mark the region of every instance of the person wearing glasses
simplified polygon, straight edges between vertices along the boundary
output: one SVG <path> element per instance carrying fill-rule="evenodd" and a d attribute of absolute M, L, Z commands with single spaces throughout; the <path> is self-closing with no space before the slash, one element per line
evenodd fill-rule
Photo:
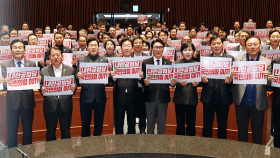
<path fill-rule="evenodd" d="M 232 91 L 233 101 L 235 104 L 236 116 L 238 131 L 238 141 L 248 142 L 248 130 L 249 118 L 251 121 L 252 131 L 253 143 L 258 144 L 262 144 L 263 132 L 263 127 L 265 110 L 269 108 L 269 106 L 266 91 L 266 84 L 233 84 Z M 259 38 L 254 36 L 251 36 L 246 39 L 245 44 L 246 53 L 237 56 L 235 61 L 249 61 L 247 62 L 256 61 L 266 61 L 266 71 L 263 72 L 263 74 L 267 79 L 269 74 L 271 74 L 272 67 L 271 65 L 271 61 L 261 55 L 261 42 Z M 235 70 L 232 70 L 232 76 L 235 76 L 236 74 Z M 268 84 L 270 82 L 268 79 Z"/>

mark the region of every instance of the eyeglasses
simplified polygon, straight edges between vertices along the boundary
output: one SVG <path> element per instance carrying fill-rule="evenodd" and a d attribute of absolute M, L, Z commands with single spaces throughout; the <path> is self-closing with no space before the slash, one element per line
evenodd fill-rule
<path fill-rule="evenodd" d="M 164 48 L 161 46 L 157 47 L 154 47 L 154 49 L 158 50 L 162 50 Z"/>
<path fill-rule="evenodd" d="M 93 45 L 89 45 L 90 48 L 99 46 L 95 44 L 91 44 Z"/>

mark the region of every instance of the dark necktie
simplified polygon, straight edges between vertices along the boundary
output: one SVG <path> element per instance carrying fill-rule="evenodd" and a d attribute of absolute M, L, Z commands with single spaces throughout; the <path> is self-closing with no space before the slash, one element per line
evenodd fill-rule
<path fill-rule="evenodd" d="M 157 65 L 160 65 L 160 60 L 155 60 L 157 61 Z"/>
<path fill-rule="evenodd" d="M 18 67 L 21 67 L 21 63 L 23 62 L 20 61 L 16 63 L 18 64 Z"/>
<path fill-rule="evenodd" d="M 254 59 L 250 59 L 250 61 L 254 61 Z"/>

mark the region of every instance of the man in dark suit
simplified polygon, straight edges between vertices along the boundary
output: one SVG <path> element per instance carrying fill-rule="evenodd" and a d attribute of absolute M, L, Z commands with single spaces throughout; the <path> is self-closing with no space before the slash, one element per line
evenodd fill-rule
<path fill-rule="evenodd" d="M 61 139 L 71 138 L 70 134 L 70 130 L 72 114 L 73 103 L 72 102 L 72 95 L 61 95 L 59 96 L 44 96 L 44 101 L 43 106 L 44 114 L 46 122 L 46 127 L 47 131 L 46 136 L 46 141 L 56 140 L 56 130 L 58 119 L 59 117 L 61 135 Z M 69 66 L 62 63 L 63 56 L 60 49 L 56 46 L 50 49 L 50 56 L 49 58 L 52 63 L 52 64 L 41 69 L 40 75 L 42 76 L 42 80 L 40 85 L 42 94 L 46 93 L 46 90 L 44 86 L 44 76 L 59 77 L 74 75 L 75 75 L 75 72 L 73 68 Z M 70 89 L 74 92 L 76 88 L 75 81 L 74 79 L 74 85 Z"/>
<path fill-rule="evenodd" d="M 274 121 L 274 147 L 280 148 L 280 105 L 279 107 L 280 101 L 280 97 L 277 96 L 280 96 L 280 88 L 276 87 L 273 87 L 273 95 L 278 97 L 273 97 L 273 101 L 272 105 L 273 115 L 272 117 Z M 280 64 L 280 57 L 273 59 L 271 65 L 272 63 L 272 68 L 271 68 L 273 71 L 273 64 Z M 272 75 L 269 76 L 270 81 L 272 82 L 274 78 L 273 73 L 272 71 Z"/>
<path fill-rule="evenodd" d="M 20 115 L 21 117 L 21 121 L 22 125 L 23 135 L 22 145 L 32 144 L 32 127 L 34 115 L 35 102 L 34 98 L 34 94 L 33 90 L 14 90 L 10 91 L 7 91 L 6 100 L 6 114 L 7 134 L 7 138 L 8 148 L 17 147 L 17 137 Z M 1 82 L 5 83 L 4 90 L 6 90 L 7 83 L 11 81 L 7 76 L 7 67 L 36 67 L 36 64 L 32 61 L 24 59 L 25 47 L 24 43 L 19 40 L 14 40 L 10 46 L 13 59 L 6 61 L 2 63 L 2 74 L 3 78 L 1 78 Z M 38 81 L 41 81 L 41 77 L 38 77 Z"/>
<path fill-rule="evenodd" d="M 81 84 L 80 106 L 81 115 L 82 123 L 82 131 L 81 136 L 83 137 L 90 136 L 90 127 L 92 115 L 92 109 L 94 109 L 94 134 L 92 135 L 96 136 L 101 135 L 103 127 L 103 123 L 105 108 L 106 100 L 105 85 L 103 84 Z M 89 53 L 87 56 L 83 57 L 78 60 L 78 65 L 76 69 L 77 76 L 76 77 L 77 83 L 82 76 L 82 72 L 79 72 L 80 68 L 80 66 L 79 66 L 81 62 L 100 63 L 108 63 L 108 60 L 98 55 L 99 49 L 99 43 L 96 39 L 92 37 L 87 42 L 87 48 Z"/>
<path fill-rule="evenodd" d="M 57 31 L 54 35 L 55 46 L 59 47 L 61 50 L 63 55 L 63 53 L 72 53 L 71 49 L 67 47 L 63 46 L 63 44 L 64 38 L 62 33 L 58 32 Z M 50 49 L 45 53 L 45 57 L 44 61 L 46 65 L 50 65 L 52 63 L 49 61 Z"/>
<path fill-rule="evenodd" d="M 87 47 L 86 49 L 87 45 L 87 37 L 83 35 L 80 35 L 78 39 L 78 43 L 79 47 L 78 49 L 74 49 L 73 51 L 87 51 Z"/>
<path fill-rule="evenodd" d="M 269 34 L 269 38 L 270 44 L 268 45 L 263 46 L 262 49 L 263 50 L 279 50 L 280 48 L 279 44 L 280 42 L 280 31 L 277 29 L 273 29 L 271 30 L 270 30 Z"/>
<path fill-rule="evenodd" d="M 172 45 L 167 44 L 168 38 L 168 32 L 165 30 L 160 30 L 159 34 L 158 32 L 159 39 L 161 39 L 164 43 L 165 44 L 164 47 L 173 47 L 175 49 L 174 56 L 174 60 L 175 62 L 177 58 L 176 54 L 176 50 L 175 47 L 171 46 Z"/>
<path fill-rule="evenodd" d="M 133 30 L 132 26 L 128 26 L 127 29 L 127 37 L 131 39 L 132 40 L 134 40 L 132 39 L 136 36 L 132 34 L 134 34 L 134 30 Z"/>
<path fill-rule="evenodd" d="M 234 84 L 232 88 L 233 102 L 235 103 L 236 117 L 237 124 L 238 130 L 238 141 L 248 142 L 248 130 L 249 118 L 251 121 L 252 131 L 253 143 L 258 144 L 262 144 L 263 132 L 263 127 L 265 110 L 269 108 L 269 106 L 266 91 L 267 91 L 266 86 L 270 84 L 270 81 L 266 84 Z M 255 61 L 266 61 L 266 71 L 263 72 L 263 74 L 267 79 L 269 74 L 271 74 L 272 67 L 271 66 L 271 61 L 265 57 L 261 56 L 261 42 L 259 38 L 254 36 L 251 36 L 246 39 L 245 44 L 245 48 L 247 53 L 236 56 L 236 61 L 248 61 L 246 62 Z M 231 75 L 235 75 L 235 71 L 233 70 Z"/>
<path fill-rule="evenodd" d="M 147 123 L 147 133 L 150 134 L 154 134 L 154 130 L 156 121 L 158 118 L 158 134 L 164 134 L 165 130 L 166 116 L 168 104 L 169 101 L 170 103 L 170 95 L 169 88 L 170 84 L 150 84 L 150 81 L 147 79 L 142 79 L 141 82 L 145 85 L 144 92 L 145 103 L 146 107 Z M 145 78 L 146 76 L 146 66 L 147 64 L 158 65 L 170 65 L 173 63 L 172 62 L 162 57 L 164 49 L 165 44 L 162 40 L 158 39 L 157 39 L 152 42 L 152 45 L 153 57 L 150 58 L 143 61 L 142 68 L 144 76 Z M 171 85 L 176 85 L 176 81 L 175 83 L 171 83 Z"/>
<path fill-rule="evenodd" d="M 207 79 L 206 74 L 201 79 L 203 88 L 201 94 L 201 100 L 203 103 L 203 130 L 202 137 L 212 137 L 212 128 L 214 117 L 215 111 L 217 116 L 218 130 L 217 137 L 221 139 L 227 139 L 227 125 L 228 113 L 229 107 L 232 102 L 232 95 L 231 91 L 232 83 L 232 79 L 227 75 L 225 80 L 221 79 Z M 232 58 L 232 61 L 234 61 L 234 57 L 223 53 L 223 45 L 222 38 L 216 35 L 214 35 L 210 40 L 211 47 L 212 53 L 204 56 L 207 57 L 215 57 Z"/>
<path fill-rule="evenodd" d="M 219 31 L 219 35 L 223 40 L 224 41 L 229 41 L 229 43 L 232 43 L 232 41 L 228 39 L 227 38 L 228 32 L 226 28 L 224 27 L 220 27 Z"/>
<path fill-rule="evenodd" d="M 243 29 L 238 32 L 239 36 L 239 40 L 240 44 L 241 45 L 233 47 L 230 49 L 229 50 L 235 51 L 239 51 L 246 52 L 245 47 L 245 42 L 246 38 L 248 38 L 251 34 L 251 32 L 246 29 Z"/>
<path fill-rule="evenodd" d="M 172 28 L 170 32 L 170 36 L 171 40 L 179 40 L 176 38 L 177 34 L 177 29 L 176 28 Z"/>
<path fill-rule="evenodd" d="M 139 80 L 138 82 L 139 102 L 137 106 L 137 115 L 139 118 L 139 122 L 138 127 L 139 125 L 140 134 L 146 134 L 145 130 L 146 128 L 146 113 L 144 97 L 144 89 Z M 144 53 L 143 52 L 143 44 L 144 40 L 140 37 L 135 37 L 133 40 L 133 48 L 134 52 L 132 53 L 131 57 L 146 56 L 150 56 Z"/>
<path fill-rule="evenodd" d="M 115 81 L 114 88 L 114 102 L 116 118 L 116 134 L 123 134 L 123 127 L 124 123 L 125 111 L 127 112 L 128 132 L 127 134 L 135 134 L 136 115 L 136 111 L 137 105 L 139 101 L 138 88 L 138 79 L 120 78 L 116 79 L 113 80 Z M 133 44 L 132 40 L 128 38 L 124 38 L 120 43 L 124 58 L 130 58 L 133 50 Z M 115 77 L 115 72 L 111 70 L 111 77 Z"/>

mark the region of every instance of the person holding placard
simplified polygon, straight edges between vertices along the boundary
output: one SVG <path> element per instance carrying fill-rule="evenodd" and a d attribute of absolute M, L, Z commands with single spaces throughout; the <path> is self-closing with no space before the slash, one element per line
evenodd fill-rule
<path fill-rule="evenodd" d="M 116 53 L 114 53 L 114 51 L 116 48 L 116 46 L 113 40 L 109 39 L 105 42 L 104 47 L 107 52 L 106 54 L 102 55 L 102 57 L 120 57 L 122 56 Z"/>
<path fill-rule="evenodd" d="M 61 139 L 64 139 L 71 138 L 70 131 L 70 130 L 72 115 L 73 104 L 72 99 L 72 95 L 61 95 L 57 96 L 44 96 L 43 108 L 46 125 L 47 132 L 46 133 L 46 141 L 56 140 L 56 130 L 58 119 L 59 118 L 60 129 L 61 133 Z M 42 69 L 41 70 L 40 75 L 42 78 L 40 85 L 41 89 L 41 93 L 44 95 L 47 91 L 45 87 L 44 80 L 44 76 L 59 77 L 74 75 L 75 75 L 75 72 L 73 68 L 69 66 L 62 63 L 63 57 L 62 53 L 59 47 L 55 46 L 50 49 L 50 54 L 49 58 L 52 63 L 52 64 L 47 66 Z M 71 86 L 71 90 L 73 93 L 76 89 L 75 79 L 74 83 L 72 87 Z"/>
<path fill-rule="evenodd" d="M 81 115 L 82 123 L 82 131 L 81 136 L 83 137 L 90 136 L 90 127 L 92 116 L 92 111 L 94 108 L 94 131 L 93 135 L 96 136 L 101 135 L 103 127 L 103 123 L 106 101 L 105 85 L 103 84 L 81 84 L 80 106 Z M 96 63 L 108 63 L 108 60 L 98 55 L 99 49 L 99 42 L 93 37 L 87 41 L 87 49 L 89 53 L 87 56 L 83 57 L 78 60 L 78 65 L 76 69 L 76 79 L 79 84 L 78 80 L 83 76 L 83 72 L 79 72 L 80 70 L 80 66 L 79 66 L 81 62 Z"/>
<path fill-rule="evenodd" d="M 21 117 L 21 121 L 22 125 L 23 135 L 22 145 L 32 144 L 32 127 L 34 115 L 35 102 L 33 89 L 31 90 L 15 90 L 7 91 L 6 100 L 6 113 L 7 135 L 7 140 L 8 148 L 17 147 L 17 137 L 20 115 Z M 10 46 L 13 59 L 3 62 L 2 67 L 2 77 L 0 82 L 3 82 L 5 86 L 11 81 L 7 76 L 7 67 L 36 67 L 36 64 L 32 61 L 28 60 L 24 58 L 25 46 L 23 42 L 17 39 L 12 42 Z M 40 83 L 41 80 L 40 75 L 37 79 Z M 8 87 L 4 86 L 4 90 Z"/>
<path fill-rule="evenodd" d="M 102 38 L 103 46 L 100 46 L 100 48 L 106 48 L 104 47 L 107 40 L 111 39 L 111 34 L 108 32 L 103 32 L 102 34 Z"/>
<path fill-rule="evenodd" d="M 55 46 L 59 47 L 62 51 L 62 55 L 64 53 L 72 53 L 71 49 L 67 47 L 63 46 L 63 44 L 64 38 L 62 33 L 58 32 L 57 31 L 54 35 Z M 45 59 L 44 61 L 46 65 L 50 65 L 51 63 L 49 59 L 50 51 L 51 50 L 48 50 L 45 55 Z"/>
<path fill-rule="evenodd" d="M 139 101 L 138 86 L 138 79 L 120 78 L 116 78 L 118 79 L 113 79 L 115 84 L 114 85 L 114 102 L 116 118 L 116 134 L 124 134 L 123 129 L 125 113 L 125 110 L 127 113 L 128 133 L 126 134 L 135 134 L 136 115 L 136 111 L 137 105 Z M 126 58 L 130 58 L 132 54 L 133 50 L 133 44 L 132 40 L 128 38 L 123 38 L 120 44 L 123 53 L 123 57 Z M 115 77 L 115 72 L 111 70 L 111 77 Z M 141 79 L 143 75 L 143 72 L 139 72 L 142 74 Z"/>
<path fill-rule="evenodd" d="M 142 66 L 142 70 L 144 75 L 141 81 L 141 83 L 145 85 L 144 88 L 144 95 L 146 108 L 147 122 L 147 134 L 154 134 L 154 131 L 156 120 L 158 120 L 157 124 L 158 126 L 157 134 L 164 134 L 165 130 L 166 118 L 168 103 L 169 101 L 170 103 L 170 95 L 169 88 L 170 84 L 150 84 L 150 82 L 148 79 L 144 79 L 146 75 L 146 66 L 147 64 L 158 65 L 172 65 L 172 62 L 162 57 L 164 50 L 165 43 L 161 40 L 157 39 L 152 42 L 152 45 L 153 57 L 150 58 L 143 61 Z M 173 84 L 170 80 L 172 86 L 173 86 L 177 83 L 173 81 Z"/>
<path fill-rule="evenodd" d="M 152 40 L 153 38 L 154 37 L 152 32 L 150 31 L 146 31 L 145 36 L 146 36 L 146 40 Z"/>
<path fill-rule="evenodd" d="M 79 36 L 86 36 L 88 39 L 88 33 L 85 29 L 81 29 L 79 32 Z"/>
<path fill-rule="evenodd" d="M 200 25 L 200 29 L 199 33 L 205 32 L 206 30 L 206 25 L 203 21 Z"/>
<path fill-rule="evenodd" d="M 171 46 L 172 45 L 167 44 L 168 38 L 168 32 L 165 30 L 160 30 L 159 35 L 159 39 L 160 39 L 164 42 L 165 46 L 163 47 L 173 47 L 175 49 L 174 56 L 174 61 L 176 61 L 177 60 L 176 51 L 175 47 Z"/>
<path fill-rule="evenodd" d="M 57 28 L 57 32 L 59 32 L 63 34 L 63 38 L 65 36 L 66 30 L 64 26 L 63 25 L 59 25 Z"/>
<path fill-rule="evenodd" d="M 181 22 L 179 25 L 179 31 L 183 31 L 186 30 L 185 22 Z"/>
<path fill-rule="evenodd" d="M 72 50 L 75 51 L 87 51 L 87 47 L 86 49 L 87 45 L 87 37 L 83 35 L 80 35 L 78 41 L 79 48 L 77 49 Z"/>
<path fill-rule="evenodd" d="M 127 29 L 127 37 L 131 39 L 132 41 L 135 35 L 133 35 L 134 32 L 132 26 L 128 26 Z"/>
<path fill-rule="evenodd" d="M 5 32 L 1 32 L 3 33 L 0 33 L 0 42 L 1 46 L 9 46 L 10 44 L 10 37 L 9 33 Z"/>
<path fill-rule="evenodd" d="M 240 31 L 240 23 L 237 19 L 234 23 L 233 28 L 234 26 L 234 29 L 232 33 L 233 36 L 238 32 Z"/>
<path fill-rule="evenodd" d="M 87 30 L 88 34 L 94 34 L 93 28 L 93 24 L 89 24 Z"/>
<path fill-rule="evenodd" d="M 268 28 L 272 29 L 273 27 L 273 20 L 272 19 L 268 19 L 266 22 L 266 28 Z"/>
<path fill-rule="evenodd" d="M 263 127 L 265 110 L 269 108 L 269 106 L 266 91 L 266 84 L 234 84 L 232 89 L 233 101 L 235 104 L 236 116 L 238 131 L 238 137 L 239 141 L 248 142 L 248 130 L 249 118 L 251 121 L 252 131 L 253 143 L 262 144 L 263 132 Z M 235 61 L 266 61 L 266 71 L 263 72 L 263 74 L 267 79 L 269 74 L 271 74 L 272 69 L 270 60 L 266 58 L 261 55 L 261 42 L 259 38 L 254 36 L 251 36 L 246 39 L 245 44 L 245 48 L 247 53 L 237 56 Z M 237 73 L 233 69 L 231 72 L 233 77 Z"/>
<path fill-rule="evenodd" d="M 191 39 L 196 39 L 197 35 L 197 28 L 195 27 L 191 27 L 190 32 Z"/>
<path fill-rule="evenodd" d="M 127 36 L 123 33 L 122 33 L 118 35 L 117 38 L 118 43 L 120 43 L 123 38 Z"/>
<path fill-rule="evenodd" d="M 170 32 L 170 36 L 171 40 L 179 40 L 176 38 L 177 34 L 177 29 L 176 28 L 172 28 Z"/>
<path fill-rule="evenodd" d="M 280 32 L 279 30 L 274 28 L 275 29 L 270 30 L 269 35 L 269 37 L 270 45 L 266 45 L 262 47 L 262 50 L 279 50 L 280 46 L 279 47 L 280 39 Z"/>
<path fill-rule="evenodd" d="M 201 45 L 210 46 L 210 40 L 214 35 L 218 35 L 214 30 L 210 30 L 210 32 L 209 30 L 206 36 L 207 37 L 206 41 L 202 40 L 204 41 L 201 41 Z"/>
<path fill-rule="evenodd" d="M 28 45 L 33 45 L 37 46 L 38 42 L 38 39 L 36 35 L 32 33 L 33 34 L 29 34 L 28 39 Z M 44 67 L 44 61 L 42 60 L 41 60 L 37 63 L 41 64 L 37 66 L 39 67 L 42 68 Z"/>
<path fill-rule="evenodd" d="M 220 28 L 218 26 L 214 26 L 213 29 L 218 35 L 219 33 Z"/>
<path fill-rule="evenodd" d="M 229 43 L 232 43 L 232 41 L 228 39 L 227 38 L 228 33 L 226 28 L 222 27 L 220 27 L 218 35 L 223 39 L 223 43 L 225 41 L 229 41 Z"/>
<path fill-rule="evenodd" d="M 223 139 L 227 139 L 227 123 L 229 107 L 232 102 L 232 95 L 231 91 L 232 85 L 232 78 L 227 75 L 225 80 L 221 79 L 208 79 L 206 75 L 201 77 L 202 85 L 201 100 L 203 103 L 203 128 L 202 137 L 212 137 L 213 124 L 215 112 L 216 112 L 217 117 L 218 129 L 217 138 Z M 234 57 L 230 55 L 223 53 L 223 39 L 215 34 L 210 40 L 211 48 L 212 53 L 204 56 L 204 57 L 225 58 L 232 58 L 232 61 L 234 61 Z"/>
<path fill-rule="evenodd" d="M 18 37 L 18 30 L 17 30 L 13 28 L 9 30 L 11 31 L 9 33 L 11 38 L 12 37 Z"/>
<path fill-rule="evenodd" d="M 100 32 L 104 33 L 102 32 L 106 32 L 106 29 L 105 24 L 100 24 L 100 30 L 99 28 Z"/>
<path fill-rule="evenodd" d="M 48 25 L 46 25 L 44 29 L 45 34 L 50 34 L 51 32 L 50 26 Z"/>
<path fill-rule="evenodd" d="M 116 31 L 115 27 L 111 26 L 109 30 L 109 32 L 111 35 L 111 39 L 116 39 L 115 34 L 116 36 Z"/>
<path fill-rule="evenodd" d="M 9 26 L 7 25 L 2 25 L 1 28 L 1 33 L 4 32 L 10 33 L 9 32 Z"/>
<path fill-rule="evenodd" d="M 39 38 L 43 38 L 43 32 L 42 28 L 36 28 L 34 31 L 34 32 L 38 39 Z"/>
<path fill-rule="evenodd" d="M 197 87 L 199 83 L 196 81 L 189 83 L 185 80 L 181 82 L 176 82 L 176 88 L 174 94 L 173 101 L 175 104 L 176 117 L 177 125 L 176 135 L 182 135 L 195 136 L 196 131 L 195 127 L 196 117 L 196 109 L 198 102 Z M 186 63 L 197 62 L 193 59 L 193 55 L 196 50 L 194 45 L 190 42 L 184 42 L 181 48 L 181 53 L 183 57 L 184 58 L 180 60 L 175 62 L 177 64 L 182 63 Z M 187 124 L 187 128 L 186 129 L 187 133 L 186 135 L 185 128 L 185 124 Z"/>
<path fill-rule="evenodd" d="M 228 50 L 237 51 L 246 52 L 245 46 L 245 42 L 247 38 L 251 35 L 251 32 L 250 31 L 246 29 L 243 29 L 238 32 L 239 36 L 239 41 L 240 45 L 238 46 L 233 47 Z"/>
<path fill-rule="evenodd" d="M 29 30 L 29 24 L 26 22 L 25 21 L 22 25 L 22 30 Z"/>

